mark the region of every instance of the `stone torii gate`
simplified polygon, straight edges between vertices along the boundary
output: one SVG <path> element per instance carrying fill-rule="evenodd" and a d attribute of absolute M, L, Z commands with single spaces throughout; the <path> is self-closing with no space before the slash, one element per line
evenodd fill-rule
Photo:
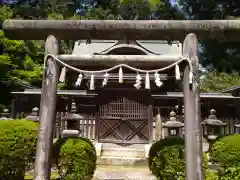
<path fill-rule="evenodd" d="M 199 77 L 198 73 L 199 61 L 197 55 L 197 37 L 200 39 L 208 38 L 226 40 L 235 41 L 239 41 L 239 37 L 240 21 L 235 20 L 229 21 L 225 20 L 217 21 L 160 21 L 120 20 L 116 21 L 108 20 L 81 20 L 77 21 L 73 20 L 6 20 L 3 24 L 3 28 L 5 36 L 11 39 L 20 40 L 46 40 L 45 45 L 45 55 L 50 54 L 69 64 L 73 64 L 77 62 L 86 65 L 97 66 L 98 62 L 105 63 L 115 64 L 125 63 L 144 68 L 144 63 L 151 63 L 158 67 L 169 65 L 181 58 L 186 58 L 191 61 L 193 76 L 192 84 L 189 84 L 189 79 L 190 67 L 188 63 L 183 64 L 184 69 L 183 82 L 185 121 L 185 141 L 186 175 L 188 180 L 203 180 L 202 165 L 202 150 L 200 118 Z M 183 50 L 182 57 L 159 55 L 123 55 L 93 55 L 87 56 L 59 55 L 59 40 L 99 39 L 110 40 L 121 40 L 123 37 L 130 40 L 180 40 L 183 44 Z M 49 180 L 51 166 L 50 161 L 53 138 L 53 124 L 55 123 L 56 109 L 56 87 L 59 75 L 59 67 L 57 62 L 50 55 L 45 61 L 40 110 L 40 126 L 38 134 L 37 148 L 35 166 L 35 180 Z"/>

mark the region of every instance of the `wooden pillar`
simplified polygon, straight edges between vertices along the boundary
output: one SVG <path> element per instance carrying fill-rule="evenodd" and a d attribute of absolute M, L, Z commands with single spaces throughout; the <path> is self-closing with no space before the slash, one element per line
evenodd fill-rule
<path fill-rule="evenodd" d="M 72 109 L 72 104 L 73 100 L 72 102 L 72 96 L 68 96 L 67 104 L 68 102 L 67 109 L 68 113 L 70 113 Z"/>
<path fill-rule="evenodd" d="M 151 103 L 148 107 L 148 116 L 149 120 L 148 121 L 149 135 L 149 143 L 152 144 L 153 142 L 153 108 Z"/>
<path fill-rule="evenodd" d="M 200 101 L 199 92 L 198 62 L 197 55 L 197 39 L 195 34 L 188 34 L 185 39 L 183 45 L 183 56 L 188 58 L 191 60 L 193 67 L 193 81 L 191 86 L 189 83 L 189 73 L 190 69 L 188 65 L 185 66 L 184 73 L 183 92 L 184 90 L 184 102 L 185 122 L 184 120 L 185 128 L 185 143 L 186 151 L 185 149 L 186 167 L 186 174 L 188 180 L 203 180 L 202 169 L 202 146 L 201 142 L 200 125 L 200 110 L 199 105 Z"/>
<path fill-rule="evenodd" d="M 98 104 L 96 108 L 95 117 L 95 142 L 98 143 L 99 141 L 99 135 L 100 121 L 100 105 Z"/>
<path fill-rule="evenodd" d="M 35 169 L 34 180 L 49 180 L 51 171 L 51 152 L 53 140 L 53 125 L 55 124 L 56 114 L 56 87 L 58 80 L 58 66 L 56 61 L 49 57 L 44 64 L 44 73 L 42 83 L 41 95 L 40 110 L 40 126 L 38 132 L 37 145 L 35 165 Z M 49 35 L 45 43 L 45 55 L 50 54 L 57 56 L 59 49 L 58 40 L 53 35 Z"/>
<path fill-rule="evenodd" d="M 161 139 L 162 135 L 162 122 L 160 112 L 160 107 L 159 109 L 158 107 L 157 112 L 155 119 L 155 141 L 159 141 Z"/>
<path fill-rule="evenodd" d="M 12 100 L 11 111 L 11 117 L 12 119 L 16 119 L 16 96 L 13 96 Z"/>
<path fill-rule="evenodd" d="M 236 105 L 236 111 L 235 118 L 237 118 L 237 123 L 235 124 L 240 124 L 240 99 L 236 99 L 235 101 Z M 235 129 L 235 133 L 239 134 L 240 132 L 239 128 L 235 127 L 236 131 Z M 240 92 L 239 95 L 240 97 Z"/>
<path fill-rule="evenodd" d="M 57 112 L 56 119 L 57 123 L 56 121 L 56 137 L 58 140 L 61 136 L 61 112 Z"/>

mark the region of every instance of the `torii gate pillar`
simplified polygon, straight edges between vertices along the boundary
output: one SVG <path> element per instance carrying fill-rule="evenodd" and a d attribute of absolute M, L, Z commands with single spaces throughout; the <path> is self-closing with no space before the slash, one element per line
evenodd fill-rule
<path fill-rule="evenodd" d="M 40 110 L 40 125 L 37 140 L 37 147 L 35 165 L 35 169 L 34 180 L 49 180 L 51 172 L 51 154 L 53 138 L 53 125 L 55 125 L 56 113 L 56 97 L 58 77 L 58 66 L 56 61 L 51 58 L 47 58 L 44 62 L 44 68 L 42 84 Z M 59 47 L 58 40 L 52 35 L 47 37 L 45 44 L 45 55 L 49 54 L 53 54 L 54 56 L 58 56 Z"/>
<path fill-rule="evenodd" d="M 197 54 L 197 38 L 195 34 L 192 33 L 187 35 L 183 43 L 183 57 L 189 58 L 191 62 L 193 75 L 192 85 L 189 84 L 189 75 L 190 69 L 188 65 L 185 65 L 184 74 L 183 84 L 184 102 L 184 115 L 185 119 L 184 123 L 185 137 L 185 149 L 186 171 L 186 178 L 189 180 L 203 180 L 202 157 L 202 144 L 201 121 L 200 101 L 199 86 L 199 62 Z"/>

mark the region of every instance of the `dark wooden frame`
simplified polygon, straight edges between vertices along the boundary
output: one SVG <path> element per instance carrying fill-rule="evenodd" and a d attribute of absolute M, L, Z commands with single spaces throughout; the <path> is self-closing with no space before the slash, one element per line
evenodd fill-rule
<path fill-rule="evenodd" d="M 123 89 L 119 91 L 119 89 L 114 89 L 116 90 L 110 89 L 112 90 L 102 90 L 102 93 L 99 93 L 98 106 L 98 115 L 96 119 L 97 123 L 96 129 L 96 135 L 98 142 L 102 142 L 115 143 L 123 145 L 129 144 L 140 143 L 147 144 L 152 141 L 152 130 L 153 126 L 152 105 L 153 101 L 150 96 L 149 92 L 134 91 L 127 89 Z M 118 134 L 117 130 L 122 131 L 118 129 L 121 125 L 126 125 L 126 128 L 130 128 L 132 132 L 126 137 Z M 131 140 L 137 133 L 143 140 L 135 141 Z M 115 140 L 114 138 L 108 139 L 104 139 L 111 134 L 115 136 Z M 134 125 L 134 121 L 140 122 L 140 125 L 136 126 Z M 141 130 L 145 127 L 146 129 L 145 135 Z M 105 126 L 107 128 L 105 133 L 104 130 L 105 130 L 101 125 Z M 126 100 L 130 106 L 126 108 Z M 116 121 L 114 125 L 108 124 L 114 122 L 112 121 Z M 109 96 L 110 94 L 115 99 L 111 99 Z M 119 98 L 123 100 L 122 102 L 118 102 Z M 112 104 L 112 100 L 116 100 L 114 104 Z M 131 95 L 131 100 L 127 99 Z M 106 102 L 106 94 L 108 97 Z M 136 96 L 133 98 L 134 94 Z M 116 96 L 120 96 L 118 98 Z M 107 115 L 104 113 L 108 113 Z"/>

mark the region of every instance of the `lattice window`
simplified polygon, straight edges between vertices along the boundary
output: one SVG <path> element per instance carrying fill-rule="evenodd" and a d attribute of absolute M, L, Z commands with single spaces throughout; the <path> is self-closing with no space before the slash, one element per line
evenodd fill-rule
<path fill-rule="evenodd" d="M 141 119 L 146 118 L 148 117 L 147 110 L 148 107 L 146 103 L 144 103 L 144 98 L 146 98 L 143 93 L 134 93 L 128 94 L 124 96 L 120 96 L 116 94 L 109 93 L 107 97 L 107 94 L 105 97 L 110 99 L 108 103 L 102 104 L 100 106 L 100 116 L 106 118 L 111 118 L 116 119 L 120 118 L 133 119 Z M 111 96 L 112 98 L 109 97 Z"/>

